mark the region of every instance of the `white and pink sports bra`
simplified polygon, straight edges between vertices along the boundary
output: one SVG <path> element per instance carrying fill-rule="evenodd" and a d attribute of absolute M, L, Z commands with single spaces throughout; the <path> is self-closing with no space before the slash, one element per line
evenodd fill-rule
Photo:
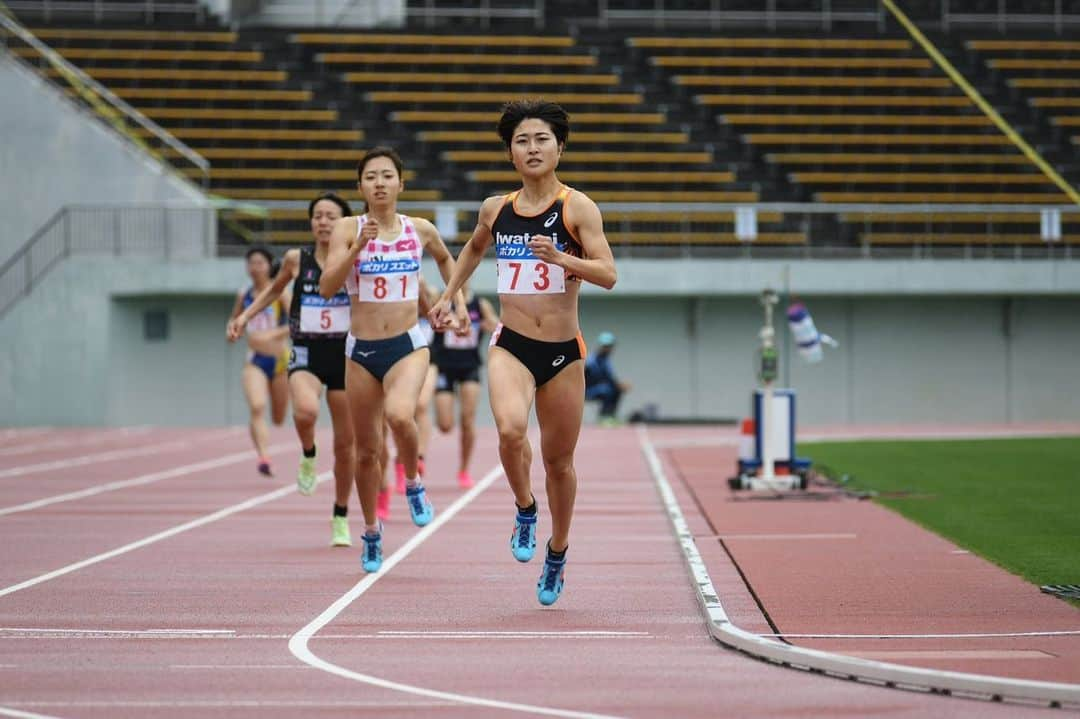
<path fill-rule="evenodd" d="M 403 231 L 394 241 L 384 241 L 377 238 L 368 242 L 358 255 L 352 269 L 346 278 L 346 291 L 362 302 L 396 302 L 417 300 L 419 293 L 419 277 L 422 252 L 422 243 L 412 221 L 406 215 L 398 215 Z M 368 220 L 367 215 L 357 216 L 357 238 Z"/>

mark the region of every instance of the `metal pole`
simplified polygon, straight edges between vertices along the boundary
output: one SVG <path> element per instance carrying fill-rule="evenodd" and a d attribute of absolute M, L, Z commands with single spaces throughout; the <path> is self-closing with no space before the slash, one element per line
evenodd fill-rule
<path fill-rule="evenodd" d="M 162 231 L 164 247 L 163 246 L 164 258 L 167 260 L 171 257 L 171 241 L 170 232 L 169 211 L 167 207 L 162 207 Z"/>
<path fill-rule="evenodd" d="M 121 256 L 120 214 L 118 209 L 113 209 L 112 212 L 113 216 L 114 250 L 114 256 Z"/>

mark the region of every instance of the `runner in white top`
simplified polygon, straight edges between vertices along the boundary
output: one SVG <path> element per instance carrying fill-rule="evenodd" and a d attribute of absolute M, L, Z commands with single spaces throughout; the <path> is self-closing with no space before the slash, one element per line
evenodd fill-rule
<path fill-rule="evenodd" d="M 395 150 L 375 147 L 362 158 L 358 167 L 358 187 L 367 204 L 365 215 L 341 219 L 334 226 L 327 263 L 320 281 L 320 293 L 329 299 L 344 282 L 351 301 L 350 331 L 346 341 L 346 391 L 356 439 L 355 452 L 365 524 L 363 566 L 366 572 L 378 571 L 382 562 L 382 527 L 377 517 L 377 498 L 384 471 L 380 457 L 384 446 L 384 416 L 406 471 L 407 501 L 414 523 L 421 527 L 433 520 L 434 512 L 418 476 L 418 441 L 415 411 L 429 363 L 429 350 L 417 323 L 420 261 L 424 248 L 433 256 L 445 281 L 451 277 L 455 262 L 431 221 L 397 214 L 397 199 L 404 187 L 402 163 Z M 464 320 L 446 321 L 445 326 L 464 326 Z"/>

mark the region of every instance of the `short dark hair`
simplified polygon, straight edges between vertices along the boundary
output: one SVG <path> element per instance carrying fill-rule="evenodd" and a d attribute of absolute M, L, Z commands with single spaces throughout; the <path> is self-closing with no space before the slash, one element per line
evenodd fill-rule
<path fill-rule="evenodd" d="M 357 175 L 358 181 L 362 180 L 363 173 L 366 166 L 370 161 L 380 157 L 386 157 L 390 159 L 397 170 L 399 177 L 403 177 L 404 165 L 399 155 L 393 148 L 386 146 L 376 146 L 367 151 L 360 160 L 357 167 Z"/>
<path fill-rule="evenodd" d="M 347 201 L 335 193 L 330 191 L 326 191 L 319 194 L 309 203 L 308 212 L 309 219 L 313 218 L 314 210 L 315 206 L 321 201 L 330 201 L 338 205 L 341 210 L 344 217 L 352 216 L 352 211 Z"/>
<path fill-rule="evenodd" d="M 540 99 L 523 99 L 507 102 L 502 109 L 502 115 L 497 126 L 498 134 L 506 146 L 510 147 L 515 130 L 524 120 L 532 118 L 542 120 L 548 124 L 560 145 L 565 144 L 568 138 L 570 129 L 568 113 L 556 103 Z"/>
<path fill-rule="evenodd" d="M 253 255 L 261 255 L 266 259 L 270 266 L 270 278 L 273 279 L 280 269 L 280 264 L 275 258 L 269 249 L 261 245 L 257 245 L 249 248 L 245 254 L 245 261 L 249 260 Z"/>

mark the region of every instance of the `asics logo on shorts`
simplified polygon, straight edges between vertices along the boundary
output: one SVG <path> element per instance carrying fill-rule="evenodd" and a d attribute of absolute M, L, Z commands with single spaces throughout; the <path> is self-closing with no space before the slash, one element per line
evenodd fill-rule
<path fill-rule="evenodd" d="M 554 212 L 546 219 L 543 226 L 546 228 L 552 227 L 558 219 L 558 212 Z"/>
<path fill-rule="evenodd" d="M 552 367 L 559 367 L 565 360 L 565 355 L 560 355 L 555 358 L 551 364 Z"/>

